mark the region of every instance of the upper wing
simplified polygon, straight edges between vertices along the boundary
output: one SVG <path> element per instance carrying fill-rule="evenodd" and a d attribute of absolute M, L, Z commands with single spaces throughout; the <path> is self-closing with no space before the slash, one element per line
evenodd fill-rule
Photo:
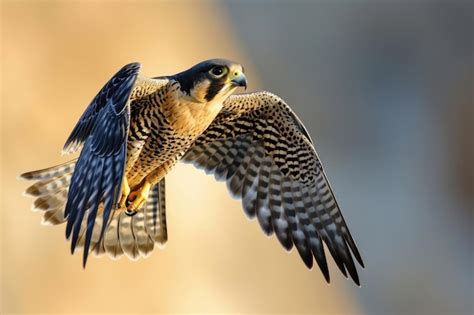
<path fill-rule="evenodd" d="M 67 219 L 66 235 L 68 239 L 72 234 L 71 249 L 73 253 L 78 241 L 84 216 L 88 212 L 84 244 L 84 250 L 83 265 L 86 263 L 94 225 L 100 202 L 103 202 L 102 227 L 100 233 L 100 239 L 102 239 L 111 211 L 115 206 L 119 198 L 126 157 L 126 143 L 129 126 L 129 98 L 135 83 L 140 67 L 140 63 L 132 63 L 125 66 L 111 78 L 94 99 L 79 120 L 66 143 L 65 150 L 69 152 L 73 151 L 83 144 L 83 148 L 72 176 L 64 215 Z"/>
<path fill-rule="evenodd" d="M 65 143 L 63 150 L 64 153 L 73 153 L 77 151 L 91 133 L 92 129 L 97 121 L 100 112 L 112 101 L 111 107 L 112 106 L 115 113 L 118 114 L 122 112 L 126 106 L 126 102 L 132 89 L 141 65 L 138 63 L 132 63 L 125 66 L 111 78 L 95 97 L 82 115 Z"/>
<path fill-rule="evenodd" d="M 216 180 L 227 181 L 227 186 L 233 196 L 241 198 L 245 212 L 252 218 L 256 215 L 263 230 L 269 235 L 274 232 L 281 243 L 288 251 L 294 244 L 308 268 L 312 267 L 314 257 L 326 279 L 329 283 L 329 274 L 322 241 L 326 244 L 337 265 L 343 274 L 347 277 L 346 268 L 355 283 L 359 285 L 358 275 L 352 256 L 363 266 L 362 259 L 345 222 L 308 133 L 300 121 L 287 105 L 278 97 L 267 92 L 231 96 L 224 104 L 224 109 L 204 134 L 200 137 L 182 159 L 186 162 L 192 163 L 197 167 L 215 175 Z"/>

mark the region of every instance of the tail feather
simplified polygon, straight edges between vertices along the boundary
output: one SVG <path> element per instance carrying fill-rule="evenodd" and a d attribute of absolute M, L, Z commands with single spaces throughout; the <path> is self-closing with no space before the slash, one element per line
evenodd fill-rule
<path fill-rule="evenodd" d="M 61 187 L 65 187 L 69 186 L 72 175 L 72 173 L 67 173 L 55 178 L 45 180 L 41 180 L 37 182 L 31 186 L 26 189 L 25 194 L 32 196 L 37 197 L 52 193 L 56 191 Z"/>
<path fill-rule="evenodd" d="M 57 225 L 66 222 L 66 220 L 64 217 L 64 213 L 62 207 L 52 209 L 48 210 L 43 214 L 43 218 L 42 223 L 44 225 Z"/>
<path fill-rule="evenodd" d="M 63 189 L 58 191 L 57 191 L 49 195 L 40 197 L 35 200 L 34 203 L 34 209 L 37 210 L 48 210 L 60 207 L 64 205 L 67 199 L 67 189 Z"/>
<path fill-rule="evenodd" d="M 76 163 L 77 159 L 73 160 L 65 163 L 48 168 L 43 169 L 35 171 L 27 172 L 20 175 L 21 178 L 29 180 L 44 180 L 53 178 L 58 177 L 65 174 L 71 174 L 74 170 Z"/>
<path fill-rule="evenodd" d="M 106 251 L 111 258 L 116 259 L 120 258 L 124 254 L 121 245 L 120 247 L 119 234 L 120 214 L 119 216 L 116 210 L 113 214 L 106 232 L 104 236 L 104 246 Z"/>
<path fill-rule="evenodd" d="M 133 231 L 132 221 L 133 217 L 125 214 L 120 214 L 121 216 L 119 228 L 119 241 L 124 253 L 132 260 L 136 260 L 139 256 L 139 253 L 135 239 Z"/>
<path fill-rule="evenodd" d="M 133 260 L 143 257 L 147 257 L 153 251 L 155 243 L 164 244 L 167 240 L 165 196 L 165 182 L 163 178 L 158 184 L 151 188 L 149 197 L 144 207 L 134 217 L 129 217 L 124 213 L 125 209 L 115 209 L 107 224 L 105 236 L 100 241 L 100 232 L 104 223 L 101 215 L 103 206 L 99 206 L 98 213 L 91 238 L 90 252 L 92 252 L 97 256 L 101 256 L 106 253 L 110 257 L 115 259 L 124 255 Z M 28 195 L 36 197 L 33 209 L 43 213 L 42 225 L 57 225 L 67 222 L 64 211 L 67 201 L 70 182 L 77 160 L 73 160 L 63 164 L 40 170 L 24 173 L 19 177 L 30 180 L 37 180 L 34 184 L 28 187 L 25 192 Z M 85 233 L 87 222 L 87 215 L 85 215 L 80 228 L 76 249 L 84 249 Z"/>
<path fill-rule="evenodd" d="M 145 215 L 145 227 L 148 234 L 154 242 L 164 245 L 168 238 L 167 234 L 166 213 L 165 190 L 165 177 L 160 182 L 151 189 L 150 194 L 146 203 L 144 211 Z"/>
<path fill-rule="evenodd" d="M 141 256 L 147 257 L 152 250 L 154 246 L 153 247 L 154 242 L 150 239 L 147 233 L 145 225 L 145 215 L 143 211 L 139 211 L 136 215 L 132 217 L 132 226 L 138 250 Z"/>

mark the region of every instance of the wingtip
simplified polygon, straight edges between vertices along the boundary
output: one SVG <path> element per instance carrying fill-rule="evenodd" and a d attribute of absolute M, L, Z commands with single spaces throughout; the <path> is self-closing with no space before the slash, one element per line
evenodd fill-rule
<path fill-rule="evenodd" d="M 73 241 L 71 241 L 71 245 L 70 249 L 71 255 L 74 255 L 76 247 Z"/>
<path fill-rule="evenodd" d="M 33 186 L 28 187 L 23 193 L 23 196 L 29 196 L 38 197 L 42 194 L 41 193 L 34 184 Z"/>
<path fill-rule="evenodd" d="M 79 145 L 80 144 L 75 141 L 74 141 L 70 143 L 66 143 L 62 150 L 61 151 L 61 156 L 69 155 L 75 153 L 77 150 Z"/>
<path fill-rule="evenodd" d="M 85 269 L 87 264 L 89 252 L 88 248 L 85 247 L 84 250 L 83 254 L 82 265 L 83 269 Z"/>
<path fill-rule="evenodd" d="M 354 275 L 351 274 L 351 277 L 354 283 L 359 287 L 360 287 L 360 281 L 358 276 L 357 273 Z"/>
<path fill-rule="evenodd" d="M 314 256 L 310 255 L 305 256 L 304 254 L 300 253 L 300 256 L 307 268 L 310 270 L 313 268 L 313 257 Z"/>
<path fill-rule="evenodd" d="M 16 177 L 18 181 L 19 180 L 28 180 L 32 179 L 32 177 L 31 172 L 26 172 L 21 174 Z"/>
<path fill-rule="evenodd" d="M 351 243 L 349 243 L 349 246 L 353 255 L 358 263 L 362 268 L 365 268 L 365 265 L 362 258 L 360 253 L 357 248 L 355 244 L 353 245 L 355 246 L 351 246 Z"/>
<path fill-rule="evenodd" d="M 84 271 L 86 269 L 87 261 L 87 255 L 84 254 L 83 259 L 82 266 Z"/>
<path fill-rule="evenodd" d="M 132 62 L 123 66 L 121 70 L 126 71 L 136 71 L 140 70 L 141 66 L 141 63 L 139 62 Z"/>
<path fill-rule="evenodd" d="M 323 274 L 324 277 L 327 284 L 330 285 L 331 283 L 329 272 L 326 276 L 326 274 Z"/>
<path fill-rule="evenodd" d="M 35 196 L 30 194 L 29 194 L 27 190 L 25 191 L 23 191 L 22 194 L 23 197 L 28 197 Z"/>
<path fill-rule="evenodd" d="M 317 265 L 318 263 L 319 268 L 325 279 L 328 284 L 330 283 L 330 274 L 328 266 L 326 261 L 324 259 L 324 262 L 320 261 L 321 260 L 316 259 Z"/>
<path fill-rule="evenodd" d="M 354 254 L 354 250 L 353 252 L 354 256 L 359 265 L 363 268 L 365 268 L 365 264 L 359 252 L 357 250 Z"/>
<path fill-rule="evenodd" d="M 67 240 L 70 240 L 70 238 L 72 230 L 72 223 L 71 225 L 70 220 L 68 220 L 66 226 L 65 235 Z M 71 249 L 73 244 L 71 242 Z"/>

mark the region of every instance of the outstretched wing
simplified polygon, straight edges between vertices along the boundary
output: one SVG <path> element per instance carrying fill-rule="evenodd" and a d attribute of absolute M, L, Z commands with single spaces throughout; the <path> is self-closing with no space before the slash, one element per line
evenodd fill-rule
<path fill-rule="evenodd" d="M 203 169 L 209 174 L 213 174 L 217 180 L 226 181 L 229 190 L 234 197 L 242 199 L 243 209 L 250 218 L 256 216 L 264 232 L 269 235 L 275 233 L 282 246 L 290 250 L 294 244 L 307 267 L 312 268 L 314 256 L 325 278 L 329 283 L 329 274 L 323 246 L 324 242 L 342 273 L 347 277 L 346 268 L 356 285 L 360 283 L 352 254 L 363 268 L 362 259 L 345 222 L 308 133 L 301 122 L 283 100 L 267 92 L 231 96 L 224 104 L 224 109 L 204 134 L 200 136 L 183 158 L 185 162 L 192 163 L 197 167 Z"/>
<path fill-rule="evenodd" d="M 94 99 L 86 110 L 73 130 L 65 145 L 65 151 L 70 152 L 75 150 L 83 143 L 83 148 L 81 152 L 71 179 L 65 211 L 65 215 L 67 219 L 66 234 L 67 238 L 71 237 L 71 251 L 74 252 L 81 232 L 81 226 L 87 212 L 84 246 L 83 265 L 86 263 L 95 221 L 99 208 L 99 204 L 103 203 L 102 218 L 103 222 L 99 239 L 103 237 L 112 209 L 114 209 L 120 195 L 121 186 L 126 156 L 126 143 L 129 126 L 129 98 L 135 83 L 140 67 L 140 63 L 132 63 L 125 66 L 111 78 Z"/>

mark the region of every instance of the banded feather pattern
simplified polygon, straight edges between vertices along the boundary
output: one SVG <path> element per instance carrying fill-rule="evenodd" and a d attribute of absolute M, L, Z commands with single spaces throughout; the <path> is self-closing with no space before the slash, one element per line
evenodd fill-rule
<path fill-rule="evenodd" d="M 100 232 L 104 223 L 101 215 L 103 211 L 103 205 L 99 206 L 90 243 L 91 250 L 97 257 L 106 254 L 112 258 L 116 259 L 124 255 L 132 259 L 149 256 L 156 243 L 161 246 L 166 242 L 167 238 L 165 207 L 165 188 L 164 179 L 154 186 L 143 209 L 131 218 L 131 222 L 126 221 L 131 217 L 125 216 L 124 209 L 117 208 L 113 211 L 102 240 L 100 240 Z M 33 210 L 43 212 L 43 225 L 58 225 L 67 222 L 64 212 L 67 199 L 69 186 L 76 160 L 48 169 L 31 172 L 24 174 L 23 178 L 38 180 L 26 189 L 25 194 L 36 198 L 33 205 Z M 76 249 L 84 249 L 85 239 L 85 233 L 87 225 L 87 216 L 84 216 L 78 236 Z"/>
<path fill-rule="evenodd" d="M 307 267 L 312 268 L 314 258 L 328 283 L 330 279 L 323 243 L 324 242 L 340 270 L 347 278 L 347 270 L 355 283 L 359 286 L 359 279 L 353 258 L 363 267 L 362 259 L 344 220 L 309 134 L 301 122 L 285 102 L 278 97 L 267 92 L 235 95 L 228 98 L 224 104 L 224 108 L 205 133 L 199 137 L 183 158 L 184 162 L 190 163 L 221 180 L 226 181 L 228 189 L 233 197 L 241 199 L 244 211 L 251 218 L 256 217 L 263 231 L 268 235 L 275 233 L 277 238 L 284 248 L 289 250 L 294 246 Z"/>

